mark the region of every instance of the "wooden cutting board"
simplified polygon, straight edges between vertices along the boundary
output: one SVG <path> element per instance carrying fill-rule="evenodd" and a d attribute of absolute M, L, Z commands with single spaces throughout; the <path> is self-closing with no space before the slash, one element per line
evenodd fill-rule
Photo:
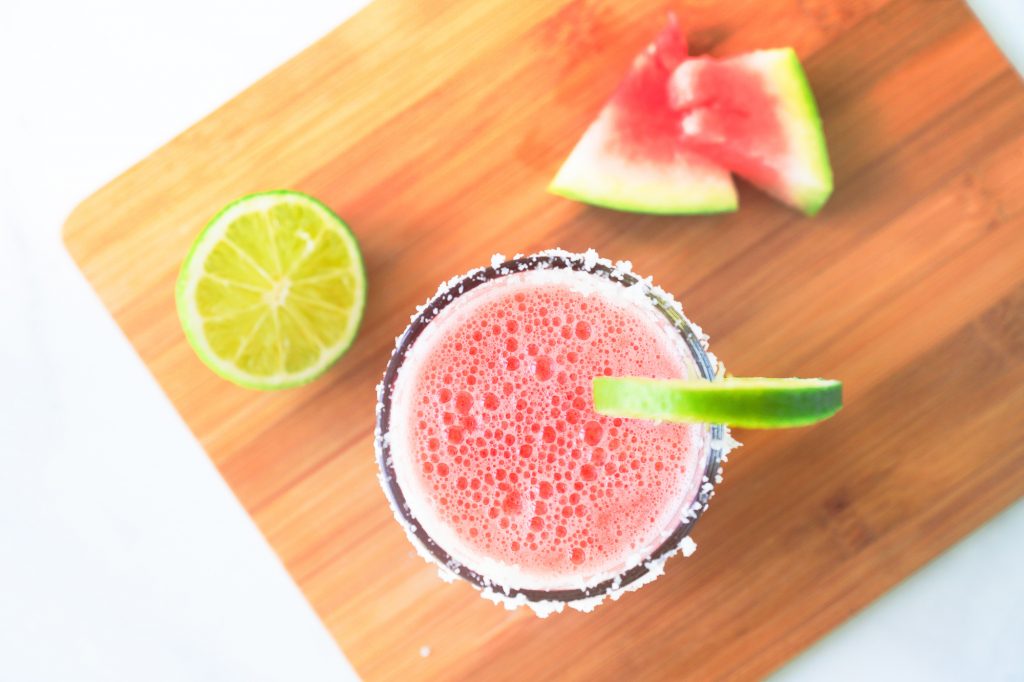
<path fill-rule="evenodd" d="M 754 679 L 774 669 L 1024 493 L 1024 86 L 960 2 L 915 0 L 744 0 L 675 2 L 697 52 L 726 55 L 761 47 L 794 45 L 804 61 L 825 121 L 836 174 L 836 193 L 819 217 L 810 221 L 745 186 L 736 215 L 690 218 L 643 217 L 590 208 L 545 194 L 545 185 L 637 53 L 663 24 L 667 4 L 634 0 L 448 0 L 380 0 L 104 188 L 76 209 L 64 229 L 67 247 L 358 671 L 366 679 Z M 680 297 L 689 315 L 711 333 L 713 348 L 735 374 L 830 376 L 846 380 L 847 407 L 836 419 L 813 428 L 775 433 L 743 432 L 712 509 L 696 527 L 697 555 L 671 560 L 666 577 L 589 615 L 568 612 L 543 621 L 484 602 L 467 584 L 444 585 L 408 545 L 378 488 L 372 444 L 374 386 L 409 315 L 443 279 L 489 261 L 492 252 L 528 252 L 557 245 L 626 260 Z M 198 362 L 181 335 L 173 305 L 173 283 L 187 247 L 210 216 L 240 194 L 284 186 L 318 195 L 352 225 L 365 250 L 371 289 L 365 325 L 352 351 L 322 379 L 301 389 L 278 393 L 247 392 L 218 379 Z"/>

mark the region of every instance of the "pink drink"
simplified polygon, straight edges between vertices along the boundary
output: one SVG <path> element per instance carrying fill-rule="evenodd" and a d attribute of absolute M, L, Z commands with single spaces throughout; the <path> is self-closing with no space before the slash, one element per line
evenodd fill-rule
<path fill-rule="evenodd" d="M 626 287 L 597 275 L 563 268 L 527 270 L 492 279 L 457 297 L 427 325 L 404 358 L 391 396 L 389 442 L 394 472 L 408 508 L 425 533 L 453 559 L 501 587 L 544 591 L 584 588 L 621 574 L 648 557 L 680 524 L 689 511 L 702 480 L 708 450 L 706 425 L 657 423 L 604 417 L 592 409 L 591 379 L 600 375 L 668 377 L 700 376 L 693 355 L 678 327 L 648 299 L 644 286 Z"/>

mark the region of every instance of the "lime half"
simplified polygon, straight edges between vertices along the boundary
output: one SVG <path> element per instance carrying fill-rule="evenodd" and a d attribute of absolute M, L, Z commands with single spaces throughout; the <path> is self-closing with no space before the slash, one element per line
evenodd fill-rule
<path fill-rule="evenodd" d="M 698 380 L 660 380 L 630 377 L 596 377 L 593 382 L 594 405 L 597 412 L 608 415 L 654 420 L 715 423 L 758 429 L 784 428 L 808 425 L 832 417 L 842 406 L 842 384 L 838 381 L 822 379 L 778 378 L 726 378 L 714 381 Z"/>
<path fill-rule="evenodd" d="M 220 376 L 246 388 L 275 389 L 301 385 L 319 376 L 348 349 L 357 333 L 365 305 L 367 285 L 359 245 L 348 227 L 324 204 L 303 193 L 282 190 L 249 195 L 231 203 L 212 219 L 194 243 L 181 268 L 176 289 L 177 309 L 186 337 L 201 360 Z"/>

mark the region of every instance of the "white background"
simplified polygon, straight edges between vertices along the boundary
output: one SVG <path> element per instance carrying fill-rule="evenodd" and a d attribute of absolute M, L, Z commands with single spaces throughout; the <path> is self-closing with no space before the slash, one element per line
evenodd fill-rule
<path fill-rule="evenodd" d="M 0 396 L 0 682 L 75 680 L 346 680 L 352 671 L 281 566 L 63 250 L 59 237 L 60 224 L 79 200 L 346 18 L 363 3 L 350 0 L 257 1 L 199 0 L 153 3 L 124 0 L 64 1 L 0 0 L 0 365 L 4 372 Z M 1020 503 L 780 671 L 779 680 L 1024 679 L 1024 503 Z M 1015 38 L 1004 30 L 1000 39 L 1011 46 Z"/>

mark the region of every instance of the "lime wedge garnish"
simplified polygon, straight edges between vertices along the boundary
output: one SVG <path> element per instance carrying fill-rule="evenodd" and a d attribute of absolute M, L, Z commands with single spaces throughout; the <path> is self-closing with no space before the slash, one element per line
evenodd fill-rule
<path fill-rule="evenodd" d="M 594 405 L 597 412 L 608 415 L 653 420 L 718 423 L 741 427 L 765 429 L 803 426 L 827 419 L 842 408 L 842 384 L 838 381 L 822 379 L 778 378 L 726 378 L 714 381 L 698 380 L 660 380 L 632 377 L 596 377 L 593 382 Z"/>
<path fill-rule="evenodd" d="M 273 191 L 246 196 L 227 206 L 211 220 L 194 243 L 181 268 L 176 289 L 177 308 L 186 337 L 202 361 L 219 375 L 246 388 L 273 389 L 301 385 L 319 376 L 349 348 L 357 332 L 365 305 L 366 277 L 357 240 L 345 224 L 320 201 L 295 191 Z"/>

